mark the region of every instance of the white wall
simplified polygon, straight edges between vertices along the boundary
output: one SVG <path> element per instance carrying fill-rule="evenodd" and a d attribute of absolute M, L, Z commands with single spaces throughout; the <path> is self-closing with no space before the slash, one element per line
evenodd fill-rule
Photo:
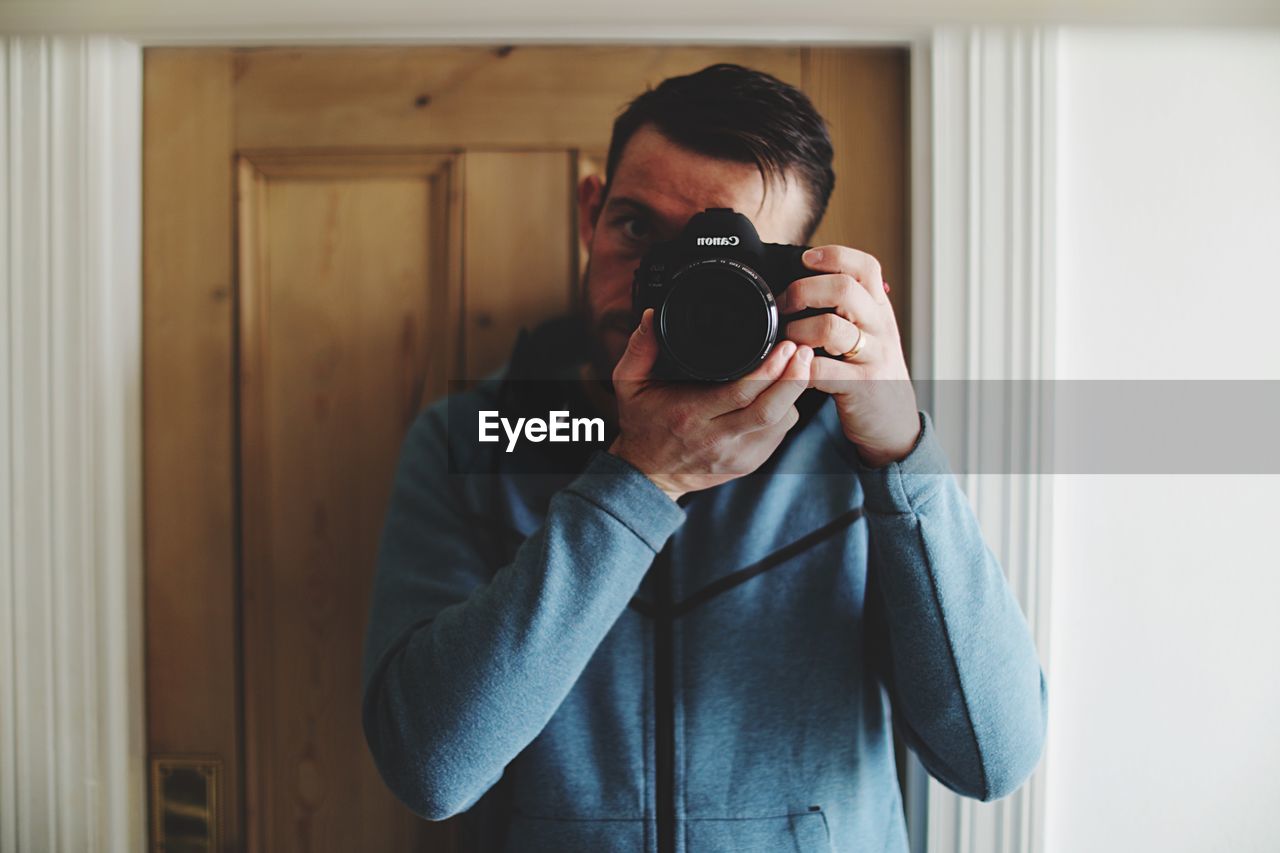
<path fill-rule="evenodd" d="M 1054 482 L 1054 542 L 1047 809 L 1049 853 L 1088 851 L 1275 851 L 1280 842 L 1280 547 L 1276 537 L 1280 476 L 1167 476 L 1058 476 Z M 1067 30 L 1060 40 L 1058 143 L 1057 375 L 1061 378 L 1280 378 L 1280 33 Z M 1213 455 L 1213 435 L 1189 452 Z"/>

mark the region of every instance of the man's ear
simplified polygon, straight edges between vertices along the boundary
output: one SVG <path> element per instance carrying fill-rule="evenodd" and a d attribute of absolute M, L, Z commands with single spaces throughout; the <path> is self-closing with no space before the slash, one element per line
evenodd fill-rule
<path fill-rule="evenodd" d="M 579 236 L 585 246 L 591 247 L 597 222 L 604 202 L 604 184 L 599 175 L 592 174 L 583 178 L 579 184 L 577 196 Z"/>

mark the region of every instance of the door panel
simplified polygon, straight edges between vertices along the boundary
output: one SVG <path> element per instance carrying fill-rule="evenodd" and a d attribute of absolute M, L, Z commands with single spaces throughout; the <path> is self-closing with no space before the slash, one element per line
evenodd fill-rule
<path fill-rule="evenodd" d="M 907 281 L 907 53 L 893 48 L 539 47 L 149 49 L 144 72 L 144 373 L 148 738 L 152 757 L 198 754 L 222 761 L 219 826 L 223 849 L 259 851 L 450 850 L 451 828 L 418 821 L 383 788 L 364 746 L 359 717 L 361 647 L 377 541 L 401 438 L 422 403 L 445 392 L 448 379 L 483 377 L 505 361 L 519 329 L 567 309 L 576 298 L 585 254 L 576 237 L 575 185 L 582 175 L 602 171 L 613 119 L 630 98 L 666 77 L 724 60 L 759 67 L 808 90 L 832 126 L 838 184 L 817 240 L 852 244 L 881 258 L 903 323 Z"/>
<path fill-rule="evenodd" d="M 246 779 L 251 825 L 260 850 L 412 849 L 417 823 L 386 794 L 367 751 L 352 747 L 361 742 L 359 652 L 377 537 L 400 440 L 418 410 L 428 369 L 450 356 L 442 314 L 432 314 L 429 286 L 448 249 L 434 223 L 450 215 L 447 186 L 452 164 L 450 157 L 283 157 L 240 160 L 240 290 L 241 467 Z"/>

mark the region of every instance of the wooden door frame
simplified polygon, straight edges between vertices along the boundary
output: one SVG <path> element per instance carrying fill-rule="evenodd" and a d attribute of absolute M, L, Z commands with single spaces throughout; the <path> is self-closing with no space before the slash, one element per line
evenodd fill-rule
<path fill-rule="evenodd" d="M 237 163 L 270 161 L 270 151 L 242 152 L 241 147 L 271 145 L 239 118 L 238 81 L 252 78 L 251 63 L 274 56 L 224 47 L 150 49 L 144 56 L 143 318 L 144 424 L 154 426 L 144 448 L 145 561 L 165 569 L 150 574 L 145 585 L 147 646 L 148 709 L 164 708 L 147 722 L 151 757 L 184 755 L 193 743 L 222 760 L 221 837 L 245 840 L 251 850 L 262 847 L 254 818 L 255 755 L 245 749 L 253 736 L 252 687 L 245 677 L 255 669 L 246 652 L 251 635 L 266 636 L 251 607 L 262 591 L 244 572 L 246 554 L 261 551 L 252 494 L 242 490 L 242 466 L 258 445 L 243 429 L 241 406 L 253 403 L 252 384 L 240 370 L 243 343 L 253 341 L 253 311 L 245 311 L 247 271 L 236 265 L 249 235 L 235 221 L 247 199 L 233 200 L 251 187 L 236 177 Z M 817 84 L 813 97 L 820 105 L 829 92 L 818 81 L 853 72 L 865 87 L 871 80 L 888 86 L 895 104 L 911 95 L 901 75 L 910 55 L 884 54 L 884 45 L 848 46 L 877 52 L 870 62 L 846 63 L 824 46 L 802 54 L 797 44 L 772 46 L 793 56 L 796 74 Z M 909 157 L 894 163 L 902 172 L 862 172 L 867 181 L 890 175 L 881 215 L 903 217 L 886 228 L 896 238 L 886 246 L 886 265 L 907 274 L 910 230 L 900 230 L 908 215 Z M 866 121 L 856 104 L 831 101 L 833 136 L 853 139 Z M 863 142 L 864 151 L 906 140 L 903 125 L 896 122 Z M 847 200 L 830 206 L 830 227 L 850 226 L 866 216 L 866 204 L 851 218 Z M 587 45 L 555 48 L 569 57 Z M 606 61 L 608 52 L 592 51 L 592 62 Z M 863 166 L 855 154 L 848 164 Z"/>
<path fill-rule="evenodd" d="M 842 37 L 838 46 L 899 45 L 911 48 L 912 321 L 917 340 L 911 366 L 915 376 L 975 376 L 977 358 L 1031 378 L 1052 379 L 1053 301 L 1052 259 L 1055 32 L 1044 29 L 968 28 L 910 28 Z M 89 451 L 100 474 L 99 494 L 125 497 L 85 538 L 92 551 L 110 556 L 69 578 L 68 589 L 83 581 L 97 584 L 109 609 L 90 629 L 94 641 L 68 663 L 89 672 L 117 673 L 121 681 L 102 688 L 104 708 L 89 751 L 103 752 L 109 742 L 128 755 L 98 774 L 102 788 L 128 793 L 129 807 L 99 816 L 100 837 L 128 838 L 127 849 L 145 849 L 145 744 L 132 735 L 143 716 L 141 557 L 137 550 L 143 515 L 135 497 L 143 484 L 139 411 L 118 413 L 120 401 L 138 401 L 141 330 L 127 310 L 117 328 L 90 343 L 103 368 L 97 376 L 79 379 L 83 401 L 76 410 L 90 423 L 110 419 L 112 433 Z M 142 292 L 137 267 L 140 209 L 137 200 L 136 165 L 141 161 L 141 102 L 137 95 L 139 55 L 144 47 L 251 42 L 240 33 L 219 34 L 195 27 L 162 37 L 18 37 L 14 42 L 87 45 L 94 79 L 124 84 L 103 101 L 115 107 L 111 120 L 91 125 L 82 141 L 48 157 L 55 173 L 81 175 L 91 191 L 85 217 L 62 222 L 58 240 L 90 239 L 121 248 L 116 262 L 101 269 L 98 323 L 111 321 L 104 305 L 137 306 Z M 1020 597 L 1043 652 L 1048 628 L 1048 498 L 1040 492 L 1008 494 L 1004 516 L 1033 518 L 1031 533 L 1043 560 L 1021 568 L 1023 587 L 1037 591 Z M 1035 263 L 1025 280 L 1038 304 L 983 324 L 993 342 L 1012 329 L 1028 333 L 1021 351 L 995 354 L 972 335 L 971 319 L 992 313 L 1016 288 L 1010 280 L 991 288 L 979 287 L 979 273 L 1030 247 Z M 983 162 L 999 162 L 1009 147 L 979 127 L 982 112 L 976 96 L 1011 94 L 1002 107 L 1024 161 L 979 170 Z M 989 825 L 963 803 L 936 821 L 930 808 L 929 850 L 953 849 L 962 825 Z M 991 249 L 978 240 L 975 214 L 995 217 L 988 229 L 1010 222 L 1000 199 L 1012 198 L 1032 221 L 1032 235 L 1020 224 L 1008 231 L 1008 244 Z M 14 81 L 46 104 L 69 97 L 89 109 L 97 90 L 67 90 L 74 80 Z M 1022 834 L 1032 850 L 1043 849 L 1042 793 L 1033 791 Z M 708 42 L 711 34 L 675 35 L 641 29 L 628 33 L 628 41 Z M 787 32 L 795 42 L 832 44 L 829 31 L 804 26 Z M 45 185 L 23 193 L 18 208 L 43 209 L 52 190 Z M 0 688 L 17 692 L 29 683 L 22 673 L 0 672 Z M 117 649 L 125 659 L 110 668 L 94 660 L 100 649 Z M 302 35 L 272 42 L 334 44 L 334 38 Z M 734 39 L 735 44 L 778 44 L 761 30 L 759 38 Z M 80 519 L 66 519 L 54 528 L 80 535 Z M 931 804 L 946 796 L 933 786 L 923 795 Z M 14 479 L 13 498 L 26 494 L 27 483 Z M 597 42 L 618 41 L 616 33 L 601 33 Z M 54 311 L 54 326 L 74 319 Z M 546 33 L 530 34 L 528 42 L 546 42 Z M 1036 86 L 1019 85 L 1029 69 Z M 591 33 L 574 32 L 573 40 L 591 39 Z M 0 563 L 0 576 L 14 571 L 11 565 Z M 504 31 L 502 42 L 521 41 Z M 13 164 L 18 151 L 3 152 Z M 67 644 L 51 636 L 41 642 Z M 57 437 L 55 452 L 68 441 Z"/>

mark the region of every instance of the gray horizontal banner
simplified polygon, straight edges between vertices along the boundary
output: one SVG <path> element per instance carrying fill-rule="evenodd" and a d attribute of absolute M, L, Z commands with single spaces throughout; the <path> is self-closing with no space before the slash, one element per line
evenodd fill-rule
<path fill-rule="evenodd" d="M 912 381 L 919 408 L 929 413 L 951 472 L 983 474 L 1280 474 L 1280 380 L 1093 380 L 927 381 Z M 452 469 L 456 472 L 492 473 L 496 458 L 504 470 L 573 474 L 594 450 L 607 448 L 616 433 L 612 415 L 597 408 L 612 397 L 602 385 L 595 394 L 584 394 L 580 383 L 525 380 L 505 383 L 500 394 L 464 392 L 461 383 L 452 383 L 447 412 Z M 662 390 L 661 416 L 683 406 L 703 413 L 732 410 L 743 399 L 758 398 L 771 384 L 753 379 L 730 384 L 668 383 Z M 907 390 L 906 383 L 849 380 L 826 389 L 851 400 L 894 399 Z M 770 472 L 817 475 L 834 473 L 811 454 L 779 453 Z M 810 389 L 798 404 L 803 412 L 829 403 L 824 394 Z M 935 464 L 920 468 L 922 473 L 945 470 Z"/>

